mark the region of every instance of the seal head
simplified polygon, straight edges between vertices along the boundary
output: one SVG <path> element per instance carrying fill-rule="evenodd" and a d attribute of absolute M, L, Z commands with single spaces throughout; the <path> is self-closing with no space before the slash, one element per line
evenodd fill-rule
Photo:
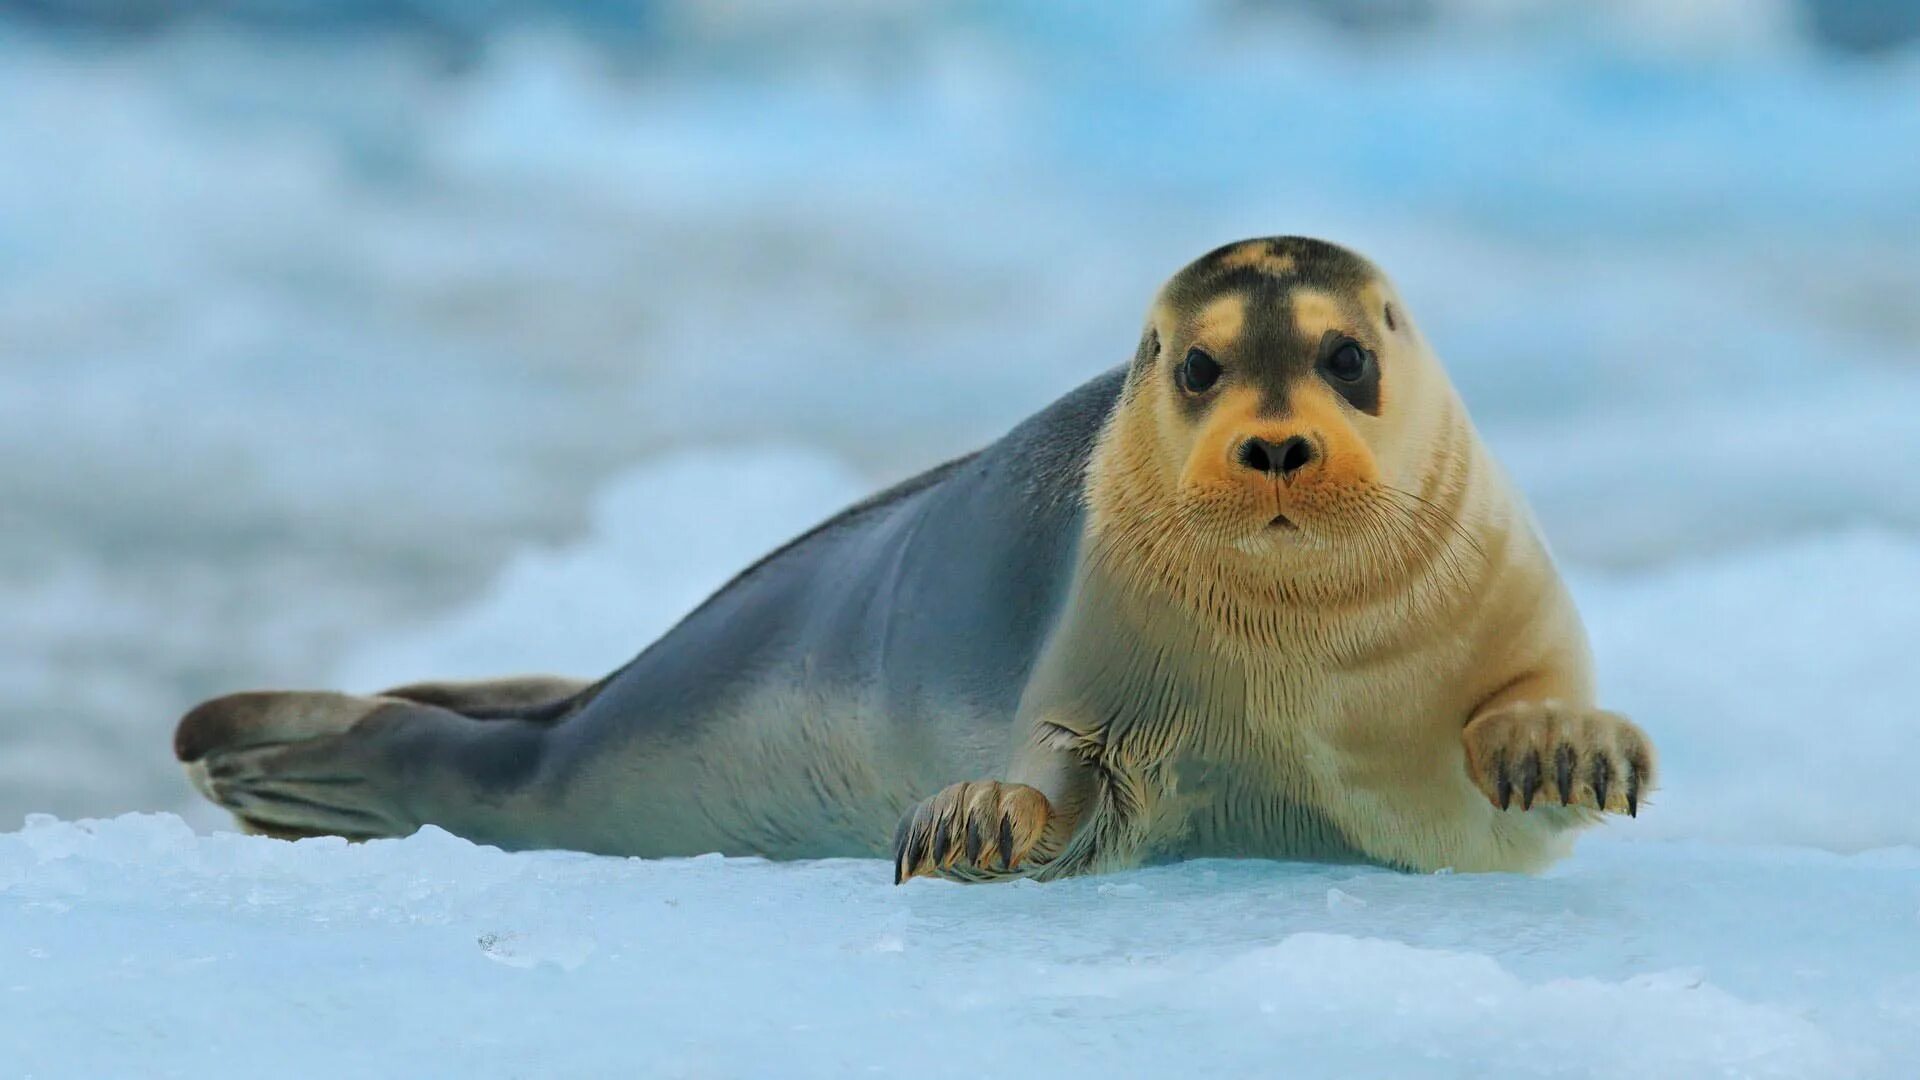
<path fill-rule="evenodd" d="M 1427 459 L 1425 440 L 1407 437 L 1408 426 L 1431 430 L 1415 410 L 1428 400 L 1437 371 L 1386 280 L 1363 258 L 1329 243 L 1299 238 L 1274 238 L 1225 246 L 1186 266 L 1161 289 L 1152 306 L 1130 377 L 1137 393 L 1151 396 L 1153 452 L 1161 468 L 1130 460 L 1128 466 L 1165 485 L 1170 504 L 1189 531 L 1258 558 L 1323 550 L 1377 525 L 1384 492 L 1413 484 Z"/>

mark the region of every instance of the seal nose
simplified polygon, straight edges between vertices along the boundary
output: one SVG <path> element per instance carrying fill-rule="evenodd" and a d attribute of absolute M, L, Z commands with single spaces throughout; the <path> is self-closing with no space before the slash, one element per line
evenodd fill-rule
<path fill-rule="evenodd" d="M 1294 435 L 1277 444 L 1258 438 L 1250 438 L 1241 444 L 1238 454 L 1239 463 L 1250 469 L 1287 478 L 1312 462 L 1317 457 L 1313 444 L 1303 436 Z"/>

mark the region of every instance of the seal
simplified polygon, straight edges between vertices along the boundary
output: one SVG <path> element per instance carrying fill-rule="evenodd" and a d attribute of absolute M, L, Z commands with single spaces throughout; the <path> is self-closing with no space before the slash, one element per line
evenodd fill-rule
<path fill-rule="evenodd" d="M 251 828 L 280 835 L 394 836 L 430 822 L 483 843 L 650 856 L 721 852 L 785 858 L 892 854 L 895 878 L 1046 879 L 1200 856 L 1358 861 L 1417 871 L 1539 870 L 1604 812 L 1636 813 L 1656 781 L 1653 744 L 1630 720 L 1597 708 L 1585 631 L 1529 511 L 1482 444 L 1458 396 L 1391 283 L 1366 259 L 1327 242 L 1284 236 L 1225 245 L 1182 269 L 1156 295 L 1132 360 L 1080 387 L 988 446 L 855 505 L 748 568 L 625 667 L 590 685 L 545 677 L 404 687 L 371 696 L 310 692 L 244 693 L 205 702 L 180 721 L 174 746 L 196 787 Z"/>

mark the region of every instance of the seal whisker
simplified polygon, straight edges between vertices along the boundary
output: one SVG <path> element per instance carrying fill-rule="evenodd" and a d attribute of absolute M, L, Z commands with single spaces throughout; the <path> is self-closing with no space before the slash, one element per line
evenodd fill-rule
<path fill-rule="evenodd" d="M 1456 514 L 1447 511 L 1428 499 L 1413 492 L 1382 482 L 1379 489 L 1391 495 L 1410 499 L 1427 513 L 1432 521 L 1445 528 L 1468 547 L 1483 561 L 1487 558 L 1486 550 L 1481 544 L 1459 521 Z"/>

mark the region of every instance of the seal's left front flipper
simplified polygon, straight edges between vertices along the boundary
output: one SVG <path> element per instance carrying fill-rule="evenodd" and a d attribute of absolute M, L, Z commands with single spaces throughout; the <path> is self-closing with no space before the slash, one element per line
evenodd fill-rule
<path fill-rule="evenodd" d="M 1639 727 L 1616 713 L 1575 708 L 1549 700 L 1510 703 L 1475 717 L 1463 731 L 1469 775 L 1475 784 L 1497 808 L 1531 810 L 1537 805 L 1575 806 L 1636 816 L 1644 797 L 1655 785 L 1656 757 L 1651 741 Z"/>

